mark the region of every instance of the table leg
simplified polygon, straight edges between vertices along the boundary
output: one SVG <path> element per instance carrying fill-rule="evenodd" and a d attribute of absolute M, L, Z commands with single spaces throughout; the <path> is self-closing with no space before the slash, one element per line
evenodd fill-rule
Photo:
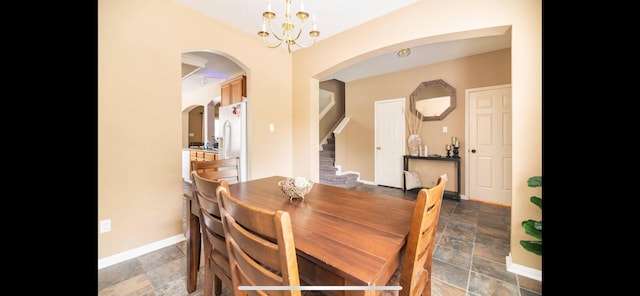
<path fill-rule="evenodd" d="M 406 155 L 404 156 L 403 157 L 403 170 L 404 170 L 402 174 L 403 174 L 403 193 L 407 191 L 406 188 L 406 178 L 404 172 L 404 171 L 408 171 L 408 159 Z"/>
<path fill-rule="evenodd" d="M 200 248 L 201 242 L 199 219 L 192 211 L 192 207 L 194 206 L 193 199 L 187 198 L 186 216 L 187 216 L 187 235 L 186 239 L 187 245 L 186 251 L 187 261 L 187 290 L 190 294 L 195 291 L 197 287 L 197 273 L 199 269 L 201 252 Z"/>

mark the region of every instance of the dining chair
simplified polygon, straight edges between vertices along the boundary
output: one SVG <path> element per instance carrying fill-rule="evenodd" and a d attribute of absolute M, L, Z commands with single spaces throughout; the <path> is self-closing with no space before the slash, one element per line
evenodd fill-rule
<path fill-rule="evenodd" d="M 424 188 L 419 191 L 416 199 L 408 236 L 401 265 L 396 270 L 396 271 L 387 285 L 392 286 L 401 285 L 402 289 L 392 294 L 402 296 L 415 296 L 419 295 L 430 296 L 431 292 L 432 259 L 436 241 L 436 234 L 438 221 L 441 208 L 445 185 L 447 180 L 447 173 L 440 175 L 435 186 L 431 188 Z"/>
<path fill-rule="evenodd" d="M 300 281 L 294 240 L 290 216 L 288 212 L 280 211 L 273 211 L 252 205 L 237 199 L 230 194 L 227 188 L 219 186 L 216 191 L 223 223 L 233 282 L 233 292 L 235 296 L 256 295 L 276 295 L 301 296 L 301 290 L 269 290 L 240 290 L 239 286 L 300 286 Z"/>
<path fill-rule="evenodd" d="M 196 171 L 201 176 L 208 179 L 217 180 L 226 180 L 230 184 L 236 183 L 240 182 L 240 160 L 238 156 L 234 158 L 209 160 L 191 161 L 191 169 Z"/>
<path fill-rule="evenodd" d="M 216 194 L 216 190 L 218 186 L 228 189 L 228 184 L 226 180 L 216 181 L 202 177 L 194 170 L 192 173 L 192 178 L 193 196 L 197 198 L 199 206 L 201 232 L 204 251 L 205 272 L 204 273 L 204 295 L 209 296 L 215 293 L 216 296 L 221 295 L 222 287 L 222 283 L 230 290 L 232 285 L 231 273 L 224 233 Z"/>

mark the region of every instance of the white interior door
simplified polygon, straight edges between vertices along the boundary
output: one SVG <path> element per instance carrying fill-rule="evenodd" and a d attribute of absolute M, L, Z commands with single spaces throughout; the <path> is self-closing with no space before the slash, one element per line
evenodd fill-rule
<path fill-rule="evenodd" d="M 467 198 L 502 204 L 511 204 L 512 184 L 512 110 L 511 85 L 467 90 L 468 110 L 468 127 L 469 137 L 468 152 L 469 166 L 467 178 L 469 185 Z"/>
<path fill-rule="evenodd" d="M 405 153 L 405 121 L 404 116 L 405 104 L 406 98 L 399 98 L 380 101 L 375 102 L 375 171 L 375 184 L 399 188 L 403 188 L 403 156 Z"/>

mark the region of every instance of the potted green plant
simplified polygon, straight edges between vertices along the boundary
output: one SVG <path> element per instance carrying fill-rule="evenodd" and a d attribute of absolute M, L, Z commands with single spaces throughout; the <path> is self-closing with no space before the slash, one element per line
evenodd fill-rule
<path fill-rule="evenodd" d="M 521 222 L 525 233 L 537 239 L 538 240 L 520 240 L 520 244 L 528 251 L 538 255 L 542 256 L 542 220 L 538 221 L 531 219 L 529 219 Z M 527 181 L 527 185 L 530 187 L 542 187 L 542 176 L 532 176 Z M 542 210 L 542 201 L 541 197 L 535 196 L 530 196 L 530 202 L 536 205 Z"/>

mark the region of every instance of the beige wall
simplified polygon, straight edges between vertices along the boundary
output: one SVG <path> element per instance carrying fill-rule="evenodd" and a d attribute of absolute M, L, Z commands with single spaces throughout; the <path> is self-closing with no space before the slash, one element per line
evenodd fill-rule
<path fill-rule="evenodd" d="M 249 179 L 273 175 L 292 175 L 291 96 L 292 57 L 286 52 L 265 48 L 260 39 L 240 32 L 170 0 L 98 0 L 98 220 L 111 219 L 112 231 L 98 235 L 98 260 L 177 236 L 182 235 L 182 199 L 181 150 L 184 130 L 188 123 L 182 111 L 181 84 L 181 56 L 184 51 L 205 50 L 224 55 L 247 70 L 248 111 L 251 116 L 248 123 L 248 144 L 252 147 L 265 147 L 265 143 L 280 143 L 277 149 L 249 149 Z M 268 129 L 270 123 L 274 123 L 275 131 L 271 133 Z"/>
<path fill-rule="evenodd" d="M 185 121 L 181 106 L 181 53 L 194 50 L 207 50 L 227 56 L 247 70 L 248 113 L 249 180 L 271 175 L 306 176 L 318 180 L 318 79 L 346 66 L 381 53 L 417 44 L 498 33 L 506 27 L 512 30 L 512 66 L 513 118 L 517 118 L 513 125 L 513 187 L 511 251 L 514 263 L 541 270 L 541 258 L 524 251 L 517 242 L 526 237 L 519 225 L 521 220 L 540 217 L 539 209 L 527 202 L 530 191 L 523 182 L 531 175 L 541 174 L 541 0 L 421 1 L 355 28 L 321 41 L 312 47 L 289 54 L 284 50 L 267 49 L 255 35 L 245 34 L 169 0 L 98 0 L 98 220 L 112 219 L 112 232 L 98 235 L 98 260 L 173 237 L 182 235 L 182 204 L 181 149 Z M 268 132 L 269 124 L 274 124 L 275 132 Z M 372 38 L 372 32 L 384 38 Z"/>
<path fill-rule="evenodd" d="M 195 142 L 199 142 L 204 143 L 203 134 L 204 110 L 205 110 L 203 106 L 198 106 L 189 111 L 189 129 L 188 131 L 189 143 Z M 193 134 L 193 138 L 191 135 L 189 134 Z"/>
<path fill-rule="evenodd" d="M 336 136 L 336 164 L 341 166 L 342 170 L 359 172 L 362 181 L 375 182 L 375 153 L 374 149 L 375 131 L 374 103 L 381 100 L 405 98 L 408 109 L 410 95 L 422 82 L 441 79 L 456 88 L 456 108 L 441 121 L 423 121 L 421 129 L 422 144 L 429 146 L 429 154 L 446 155 L 445 144 L 450 144 L 452 135 L 460 140 L 461 167 L 463 171 L 467 159 L 465 155 L 465 89 L 511 83 L 511 49 L 505 49 L 497 51 L 393 73 L 359 80 L 346 83 L 346 116 L 351 119 L 342 134 Z M 419 172 L 423 185 L 430 186 L 442 172 L 446 172 L 451 176 L 455 176 L 452 163 L 444 162 L 424 162 L 410 161 L 410 169 Z M 446 190 L 455 191 L 456 182 L 448 182 Z M 462 171 L 461 190 L 464 195 L 464 175 Z M 448 129 L 447 134 L 441 131 L 445 125 Z"/>
<path fill-rule="evenodd" d="M 335 104 L 319 122 L 319 133 L 320 141 L 322 141 L 327 135 L 331 133 L 336 124 L 341 120 L 345 113 L 345 83 L 341 81 L 335 79 L 331 79 L 331 80 L 320 82 L 319 89 L 325 90 L 333 93 L 334 97 Z"/>

